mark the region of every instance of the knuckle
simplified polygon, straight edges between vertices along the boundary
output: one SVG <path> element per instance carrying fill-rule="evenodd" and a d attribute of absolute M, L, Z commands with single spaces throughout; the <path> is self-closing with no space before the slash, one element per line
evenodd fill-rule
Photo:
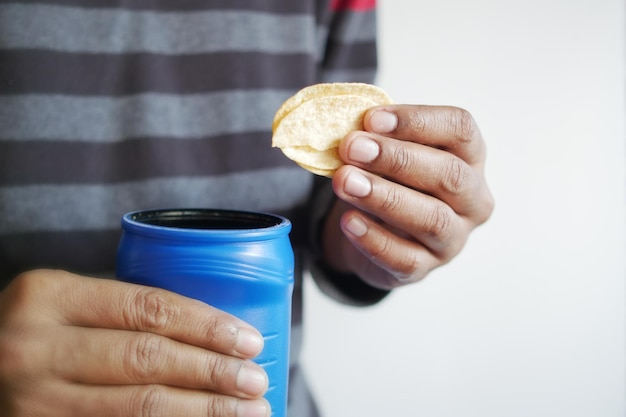
<path fill-rule="evenodd" d="M 423 134 L 426 132 L 429 122 L 426 117 L 428 117 L 426 113 L 418 112 L 413 112 L 408 119 L 408 128 L 418 136 Z"/>
<path fill-rule="evenodd" d="M 207 374 L 206 379 L 212 387 L 223 387 L 231 381 L 233 386 L 236 384 L 236 374 L 230 370 L 234 368 L 231 363 L 234 359 L 230 360 L 224 355 L 216 354 L 207 356 L 207 364 L 204 368 Z"/>
<path fill-rule="evenodd" d="M 423 268 L 422 262 L 415 255 L 408 253 L 404 253 L 403 255 L 399 255 L 398 262 L 390 266 L 389 271 L 388 286 L 391 288 L 403 285 L 403 284 L 417 282 L 426 275 L 422 272 Z"/>
<path fill-rule="evenodd" d="M 445 165 L 441 186 L 449 193 L 454 194 L 458 194 L 465 190 L 471 177 L 471 173 L 469 167 L 460 159 L 451 155 L 449 160 Z"/>
<path fill-rule="evenodd" d="M 385 197 L 382 201 L 379 209 L 383 212 L 393 212 L 400 209 L 402 204 L 402 196 L 399 190 L 395 187 L 392 186 L 387 188 Z"/>
<path fill-rule="evenodd" d="M 455 140 L 460 143 L 468 143 L 472 141 L 475 136 L 476 124 L 473 117 L 470 112 L 462 108 L 454 108 L 447 120 Z"/>
<path fill-rule="evenodd" d="M 208 404 L 207 416 L 227 416 L 225 417 L 233 416 L 233 417 L 237 415 L 237 402 L 234 398 L 219 396 L 212 396 Z"/>
<path fill-rule="evenodd" d="M 222 346 L 226 337 L 230 337 L 232 346 L 234 347 L 236 340 L 233 334 L 235 330 L 231 329 L 226 329 L 224 324 L 220 318 L 216 316 L 208 316 L 203 324 L 205 327 L 205 339 L 210 346 Z"/>
<path fill-rule="evenodd" d="M 386 258 L 393 250 L 393 243 L 390 238 L 385 236 L 381 236 L 381 237 L 370 250 L 370 255 L 372 259 L 377 259 Z"/>
<path fill-rule="evenodd" d="M 365 271 L 366 275 L 372 275 L 377 274 L 376 268 L 380 268 L 376 265 L 384 265 L 385 273 L 380 276 L 385 288 L 393 288 L 408 282 L 416 282 L 425 276 L 424 267 L 423 263 L 416 251 L 396 245 L 394 241 L 390 238 L 383 238 L 374 246 L 369 249 L 370 260 L 374 261 L 367 264 L 371 269 Z"/>
<path fill-rule="evenodd" d="M 412 168 L 412 157 L 410 152 L 408 148 L 404 146 L 396 146 L 392 153 L 389 168 L 389 174 L 394 175 L 398 175 L 403 173 Z"/>
<path fill-rule="evenodd" d="M 452 225 L 452 215 L 450 211 L 446 206 L 440 204 L 435 206 L 427 220 L 427 234 L 435 238 L 440 241 L 447 241 L 449 236 Z"/>
<path fill-rule="evenodd" d="M 159 336 L 145 333 L 133 338 L 128 345 L 126 353 L 123 360 L 124 368 L 132 379 L 141 382 L 149 382 L 156 374 L 159 368 L 158 363 L 162 353 L 163 347 L 163 339 Z"/>
<path fill-rule="evenodd" d="M 403 257 L 400 268 L 399 267 L 397 271 L 397 275 L 401 280 L 406 281 L 414 281 L 419 277 L 419 272 L 422 268 L 422 264 L 418 257 L 410 253 L 408 253 Z"/>
<path fill-rule="evenodd" d="M 138 417 L 164 417 L 167 398 L 167 393 L 164 387 L 151 385 L 149 386 L 141 386 L 136 389 L 130 403 L 130 415 Z"/>
<path fill-rule="evenodd" d="M 59 320 L 63 320 L 62 315 L 57 315 L 58 311 L 55 301 L 54 295 L 65 294 L 66 276 L 62 271 L 50 270 L 45 270 L 41 269 L 24 272 L 15 277 L 6 289 L 1 294 L 0 304 L 3 308 L 4 314 L 0 315 L 0 324 L 5 325 L 14 320 L 17 319 L 23 322 L 25 318 L 33 314 L 40 314 L 42 309 L 47 309 L 47 317 L 53 317 Z M 33 306 L 38 307 L 33 310 Z"/>
<path fill-rule="evenodd" d="M 0 305 L 4 311 L 0 316 L 0 391 L 4 392 L 18 380 L 30 380 L 43 364 L 50 360 L 51 351 L 42 349 L 41 344 L 46 335 L 44 335 L 45 329 L 40 327 L 33 328 L 33 317 L 28 316 L 34 312 L 33 306 L 39 307 L 47 302 L 43 299 L 42 289 L 49 277 L 50 272 L 43 270 L 35 270 L 19 274 L 2 293 L 2 299 Z M 39 310 L 34 314 L 41 314 Z M 36 320 L 41 318 L 35 316 Z"/>
<path fill-rule="evenodd" d="M 10 285 L 11 299 L 15 304 L 20 304 L 27 303 L 31 300 L 37 297 L 37 294 L 41 289 L 45 283 L 45 273 L 41 270 L 35 270 L 22 273 L 15 278 Z"/>
<path fill-rule="evenodd" d="M 128 319 L 130 324 L 142 329 L 158 331 L 166 328 L 179 317 L 180 311 L 163 297 L 160 291 L 152 289 L 141 289 L 131 298 L 129 311 L 131 315 Z"/>

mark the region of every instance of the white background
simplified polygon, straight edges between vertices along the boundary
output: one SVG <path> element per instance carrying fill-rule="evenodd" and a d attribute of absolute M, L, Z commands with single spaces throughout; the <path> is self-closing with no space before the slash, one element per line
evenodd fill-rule
<path fill-rule="evenodd" d="M 622 0 L 432 0 L 405 1 L 380 1 L 381 70 L 379 82 L 397 102 L 458 105 L 472 111 L 488 144 L 488 180 L 498 204 L 491 220 L 472 235 L 463 253 L 450 264 L 433 272 L 424 282 L 396 292 L 377 307 L 362 309 L 340 306 L 321 295 L 310 281 L 307 286 L 305 367 L 325 417 L 372 416 L 479 417 L 622 417 L 626 415 L 625 338 L 626 218 L 624 102 L 624 56 L 626 33 Z"/>

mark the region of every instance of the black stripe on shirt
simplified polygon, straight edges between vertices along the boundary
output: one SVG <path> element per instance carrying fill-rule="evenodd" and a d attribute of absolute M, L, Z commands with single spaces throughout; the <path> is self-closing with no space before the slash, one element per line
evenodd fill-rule
<path fill-rule="evenodd" d="M 33 233 L 0 235 L 0 287 L 7 285 L 9 280 L 27 269 L 44 268 L 58 268 L 70 270 L 74 272 L 91 274 L 112 274 L 115 268 L 115 257 L 117 245 L 121 234 L 121 229 L 102 231 L 45 232 Z"/>
<path fill-rule="evenodd" d="M 269 132 L 253 132 L 214 138 L 188 138 L 180 139 L 152 137 L 118 142 L 32 141 L 0 141 L 0 186 L 17 186 L 33 184 L 64 184 L 117 183 L 159 177 L 207 176 L 224 174 L 228 172 L 246 172 L 293 165 L 277 148 L 272 148 Z M 228 141 L 230 146 L 216 147 L 213 141 Z M 73 161 L 60 167 L 57 161 Z"/>
<path fill-rule="evenodd" d="M 17 50 L 13 51 L 0 51 L 0 93 L 9 94 L 37 93 L 83 95 L 124 95 L 145 92 L 158 92 L 179 94 L 237 89 L 273 88 L 278 89 L 294 89 L 310 83 L 315 79 L 313 58 L 307 55 L 272 55 L 260 53 L 218 53 L 207 55 L 200 55 L 110 54 L 67 53 L 36 50 Z"/>

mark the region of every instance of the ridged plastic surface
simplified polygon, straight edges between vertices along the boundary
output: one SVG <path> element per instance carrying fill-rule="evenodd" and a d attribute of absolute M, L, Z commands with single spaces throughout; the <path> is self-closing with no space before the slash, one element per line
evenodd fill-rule
<path fill-rule="evenodd" d="M 266 398 L 272 406 L 272 416 L 285 417 L 287 408 L 291 303 L 293 287 L 294 257 L 288 235 L 292 226 L 287 219 L 269 214 L 213 210 L 163 210 L 129 213 L 122 218 L 122 236 L 118 247 L 117 277 L 124 281 L 167 289 L 201 301 L 230 313 L 252 324 L 263 334 L 265 341 L 264 351 L 254 360 L 266 370 L 270 383 Z"/>

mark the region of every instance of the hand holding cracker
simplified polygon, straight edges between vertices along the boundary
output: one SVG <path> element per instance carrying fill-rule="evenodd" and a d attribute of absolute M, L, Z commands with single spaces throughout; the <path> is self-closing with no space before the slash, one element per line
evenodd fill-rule
<path fill-rule="evenodd" d="M 485 143 L 473 118 L 467 111 L 455 107 L 439 106 L 393 105 L 387 94 L 379 88 L 365 84 L 340 83 L 315 85 L 304 89 L 286 101 L 276 114 L 273 126 L 273 146 L 280 147 L 284 154 L 309 171 L 332 178 L 333 190 L 338 198 L 328 215 L 322 231 L 323 260 L 334 270 L 354 274 L 373 287 L 387 289 L 418 281 L 434 269 L 446 263 L 459 253 L 472 230 L 490 217 L 493 207 L 493 200 L 484 177 Z"/>
<path fill-rule="evenodd" d="M 362 130 L 350 132 L 339 144 L 338 152 L 344 164 L 334 172 L 332 180 L 333 190 L 338 198 L 327 219 L 322 234 L 322 244 L 325 262 L 334 270 L 354 274 L 373 287 L 389 289 L 419 281 L 434 269 L 450 261 L 461 251 L 473 229 L 490 218 L 493 207 L 493 200 L 484 175 L 486 146 L 479 129 L 470 113 L 457 107 L 442 106 L 392 105 L 377 106 L 365 113 Z"/>

